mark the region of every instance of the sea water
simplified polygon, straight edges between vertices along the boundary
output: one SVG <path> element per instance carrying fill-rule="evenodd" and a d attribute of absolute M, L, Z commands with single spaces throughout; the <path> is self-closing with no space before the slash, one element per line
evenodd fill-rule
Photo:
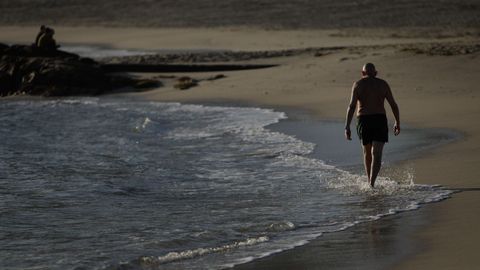
<path fill-rule="evenodd" d="M 114 57 L 137 56 L 152 55 L 158 52 L 144 50 L 144 51 L 129 49 L 120 49 L 110 48 L 106 46 L 83 45 L 75 44 L 67 44 L 63 46 L 62 45 L 61 49 L 68 52 L 72 53 L 77 54 L 82 57 L 97 58 Z"/>
<path fill-rule="evenodd" d="M 173 55 L 197 53 L 219 52 L 228 51 L 226 50 L 198 49 L 172 49 L 166 48 L 154 50 L 123 49 L 112 48 L 107 46 L 96 45 L 70 44 L 65 44 L 60 49 L 72 53 L 77 54 L 82 57 L 87 57 L 97 59 L 116 57 L 140 56 L 155 55 Z"/>
<path fill-rule="evenodd" d="M 369 188 L 364 177 L 311 157 L 315 145 L 288 135 L 270 130 L 265 127 L 286 118 L 285 113 L 269 109 L 192 105 L 91 98 L 76 98 L 55 100 L 3 100 L 0 104 L 0 269 L 221 269 L 302 245 L 326 232 L 333 233 L 387 215 L 418 208 L 420 204 L 440 200 L 449 196 L 450 192 L 437 186 L 415 185 L 412 180 L 402 180 L 380 177 L 374 190 Z M 317 151 L 321 151 L 323 145 L 317 145 Z"/>

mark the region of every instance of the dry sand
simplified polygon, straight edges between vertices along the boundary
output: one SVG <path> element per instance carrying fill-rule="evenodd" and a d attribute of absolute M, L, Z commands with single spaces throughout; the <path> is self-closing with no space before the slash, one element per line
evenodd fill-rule
<path fill-rule="evenodd" d="M 416 183 L 439 184 L 452 188 L 467 189 L 476 189 L 455 194 L 452 198 L 438 204 L 426 206 L 432 209 L 431 223 L 413 237 L 424 242 L 428 248 L 398 265 L 398 269 L 476 269 L 479 262 L 477 245 L 480 241 L 479 191 L 480 185 L 480 129 L 478 118 L 480 114 L 480 90 L 478 84 L 480 69 L 480 53 L 445 56 L 419 54 L 409 51 L 402 51 L 392 46 L 382 46 L 388 44 L 429 42 L 455 42 L 459 44 L 480 44 L 478 37 L 456 35 L 448 38 L 395 38 L 394 31 L 367 30 L 355 31 L 355 35 L 342 31 L 270 31 L 241 28 L 231 29 L 162 29 L 57 28 L 57 40 L 61 42 L 78 43 L 100 43 L 118 47 L 148 49 L 177 48 L 201 48 L 247 50 L 256 50 L 332 46 L 354 46 L 337 52 L 318 57 L 307 53 L 288 57 L 257 60 L 253 63 L 273 63 L 281 66 L 268 69 L 232 72 L 225 72 L 226 78 L 214 81 L 204 81 L 198 86 L 185 91 L 176 90 L 168 82 L 164 87 L 143 93 L 129 94 L 134 97 L 162 101 L 201 102 L 239 102 L 262 106 L 274 107 L 285 106 L 307 110 L 322 119 L 343 120 L 353 81 L 359 78 L 361 66 L 366 62 L 376 63 L 380 76 L 389 82 L 400 107 L 402 124 L 417 127 L 431 127 L 455 129 L 465 136 L 457 142 L 432 150 L 414 161 Z M 2 27 L 0 42 L 28 41 L 34 37 L 36 28 Z M 199 73 L 188 76 L 200 78 L 212 75 Z M 359 45 L 383 45 L 377 47 L 354 47 Z"/>

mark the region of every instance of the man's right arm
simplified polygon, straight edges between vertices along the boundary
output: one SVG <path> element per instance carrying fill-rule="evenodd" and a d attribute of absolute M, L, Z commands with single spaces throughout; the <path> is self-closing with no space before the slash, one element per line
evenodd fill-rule
<path fill-rule="evenodd" d="M 345 128 L 345 135 L 346 139 L 351 140 L 351 133 L 350 126 L 356 107 L 358 99 L 357 92 L 357 83 L 354 83 L 353 87 L 352 88 L 352 92 L 350 101 L 349 105 L 347 109 L 346 121 Z"/>

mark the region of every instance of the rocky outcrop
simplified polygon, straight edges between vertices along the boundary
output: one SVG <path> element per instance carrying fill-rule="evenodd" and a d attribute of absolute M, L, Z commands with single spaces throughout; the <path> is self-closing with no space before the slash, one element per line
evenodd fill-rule
<path fill-rule="evenodd" d="M 192 78 L 187 76 L 183 76 L 183 77 L 178 78 L 175 83 L 174 88 L 182 90 L 185 90 L 198 85 L 198 80 Z"/>
<path fill-rule="evenodd" d="M 60 96 L 83 95 L 97 95 L 110 91 L 114 88 L 135 85 L 136 81 L 130 78 L 114 76 L 106 74 L 99 63 L 89 58 L 82 58 L 77 55 L 57 50 L 53 51 L 45 51 L 33 46 L 23 46 L 19 45 L 9 46 L 0 43 L 0 96 L 27 94 L 25 95 Z"/>
<path fill-rule="evenodd" d="M 457 55 L 463 55 L 472 54 L 480 52 L 480 44 L 476 43 L 465 44 L 461 44 L 457 42 L 453 43 L 437 43 L 417 44 L 416 46 L 408 45 L 401 50 L 405 51 L 414 52 L 415 54 L 438 55 L 446 56 Z"/>
<path fill-rule="evenodd" d="M 163 86 L 160 80 L 123 75 L 130 72 L 204 72 L 266 68 L 276 65 L 216 64 L 179 64 L 163 63 L 161 58 L 152 58 L 154 63 L 141 64 L 129 62 L 130 58 L 115 58 L 118 63 L 112 63 L 104 60 L 100 63 L 88 58 L 82 58 L 77 55 L 58 50 L 47 51 L 33 46 L 16 45 L 10 46 L 0 43 L 0 96 L 21 95 L 60 96 L 85 95 L 97 95 L 110 92 L 113 90 L 121 92 L 128 91 L 141 91 Z M 196 86 L 200 80 L 184 78 L 178 79 L 174 87 L 183 90 Z M 207 79 L 214 80 L 225 77 L 221 76 Z"/>

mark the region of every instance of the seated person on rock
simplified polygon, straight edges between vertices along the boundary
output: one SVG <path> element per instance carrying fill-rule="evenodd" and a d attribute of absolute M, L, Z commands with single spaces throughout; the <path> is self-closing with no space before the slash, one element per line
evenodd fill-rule
<path fill-rule="evenodd" d="M 54 30 L 50 28 L 46 28 L 45 31 L 40 37 L 37 44 L 37 47 L 43 50 L 48 51 L 56 51 L 59 46 L 56 43 L 55 39 L 53 38 L 54 32 Z"/>

